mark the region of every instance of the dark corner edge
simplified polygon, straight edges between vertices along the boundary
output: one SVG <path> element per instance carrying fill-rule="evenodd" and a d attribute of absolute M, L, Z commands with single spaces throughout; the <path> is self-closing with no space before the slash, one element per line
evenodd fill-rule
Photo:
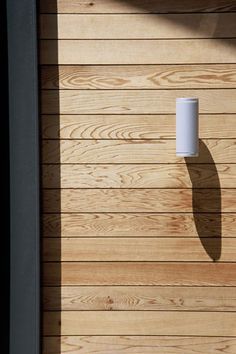
<path fill-rule="evenodd" d="M 10 297 L 9 354 L 40 354 L 40 349 L 40 182 L 39 159 L 39 114 L 38 93 L 37 4 L 37 0 L 6 0 L 8 71 L 8 106 L 9 130 L 10 200 Z"/>

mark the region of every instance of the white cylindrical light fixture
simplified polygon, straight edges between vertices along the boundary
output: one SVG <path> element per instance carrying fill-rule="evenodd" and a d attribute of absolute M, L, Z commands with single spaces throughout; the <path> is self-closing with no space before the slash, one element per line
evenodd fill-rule
<path fill-rule="evenodd" d="M 198 156 L 199 149 L 198 126 L 198 98 L 177 98 L 176 101 L 176 155 L 182 157 L 194 157 Z"/>

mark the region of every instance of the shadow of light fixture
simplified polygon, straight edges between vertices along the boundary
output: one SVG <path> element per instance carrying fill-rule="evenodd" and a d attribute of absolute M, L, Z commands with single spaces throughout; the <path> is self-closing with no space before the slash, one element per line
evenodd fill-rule
<path fill-rule="evenodd" d="M 199 138 L 198 117 L 199 104 L 197 98 L 176 98 L 176 155 L 180 157 L 184 157 L 187 168 L 192 185 L 192 203 L 193 217 L 198 235 L 203 247 L 211 260 L 217 261 L 221 258 L 222 238 L 221 203 L 221 193 L 220 182 L 216 166 L 210 151 L 204 142 Z"/>

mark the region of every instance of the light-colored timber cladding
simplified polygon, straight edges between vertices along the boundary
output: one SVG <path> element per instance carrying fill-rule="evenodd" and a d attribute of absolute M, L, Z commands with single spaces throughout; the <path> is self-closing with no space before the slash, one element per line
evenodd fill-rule
<path fill-rule="evenodd" d="M 86 354 L 92 352 L 98 354 L 116 353 L 137 354 L 143 353 L 148 354 L 173 354 L 177 353 L 176 349 L 183 354 L 188 354 L 192 351 L 199 354 L 204 353 L 212 353 L 216 354 L 227 348 L 227 354 L 235 354 L 236 343 L 236 339 L 232 337 L 225 337 L 193 336 L 195 337 L 187 336 L 132 336 L 128 335 L 124 336 L 64 336 L 44 337 L 43 344 L 43 353 L 57 353 L 59 349 L 63 353 L 68 352 L 68 347 L 71 354 L 76 354 L 79 352 Z"/>
<path fill-rule="evenodd" d="M 175 13 L 208 12 L 232 12 L 236 11 L 236 7 L 235 0 L 202 0 L 180 1 L 172 0 L 168 1 L 144 0 L 123 1 L 111 0 L 75 0 L 71 1 L 63 0 L 40 0 L 40 12 L 43 13 L 112 13 L 155 13 Z"/>
<path fill-rule="evenodd" d="M 107 310 L 126 311 L 124 310 L 135 311 L 156 311 L 160 310 L 193 311 L 219 311 L 228 312 L 235 310 L 236 302 L 236 293 L 234 287 L 185 287 L 177 286 L 173 287 L 149 286 L 64 286 L 60 287 L 45 287 L 42 289 L 43 305 L 45 311 L 71 311 L 91 310 L 96 311 Z M 58 296 L 60 293 L 60 299 Z"/>
<path fill-rule="evenodd" d="M 163 1 L 142 0 L 40 0 L 40 11 L 41 111 L 42 164 L 42 354 L 117 354 L 188 354 L 193 352 L 197 354 L 236 354 L 236 183 L 236 0 Z M 175 156 L 175 98 L 197 96 L 200 101 L 200 154 L 198 158 L 184 160 Z"/>
<path fill-rule="evenodd" d="M 236 37 L 236 32 L 235 13 L 229 13 L 221 14 L 215 13 L 213 14 L 191 14 L 153 15 L 149 14 L 145 15 L 102 15 L 92 15 L 82 16 L 74 14 L 66 15 L 41 15 L 40 28 L 40 35 L 41 39 L 122 39 L 136 39 L 185 38 L 219 38 Z"/>
<path fill-rule="evenodd" d="M 224 65 L 225 64 L 205 65 L 186 65 L 181 65 L 122 65 L 103 66 L 75 65 L 58 65 L 42 65 L 41 70 L 42 88 L 45 89 L 135 89 L 163 89 L 218 88 L 236 88 L 236 65 L 232 64 Z"/>
<path fill-rule="evenodd" d="M 220 164 L 216 165 L 210 164 L 196 164 L 189 164 L 188 167 L 184 164 L 166 164 L 162 165 L 156 164 L 118 164 L 114 165 L 108 164 L 62 164 L 60 167 L 60 181 L 58 181 L 58 165 L 50 164 L 44 164 L 42 168 L 43 175 L 42 182 L 44 188 L 136 188 L 193 188 L 219 188 L 220 185 L 223 188 L 234 188 L 236 176 L 236 164 Z M 218 175 L 216 179 L 216 172 Z"/>
<path fill-rule="evenodd" d="M 57 335 L 60 330 L 61 335 L 102 335 L 106 334 L 111 335 L 124 335 L 129 332 L 132 335 L 207 335 L 214 336 L 221 332 L 222 336 L 236 336 L 236 331 L 235 323 L 236 321 L 236 312 L 227 313 L 221 312 L 219 321 L 219 312 L 195 312 L 159 311 L 161 312 L 139 311 L 135 312 L 131 311 L 119 311 L 114 314 L 110 311 L 82 311 L 78 313 L 77 311 L 63 311 L 61 312 L 44 312 L 44 323 L 43 330 L 45 335 Z"/>
<path fill-rule="evenodd" d="M 128 139 L 175 139 L 175 116 L 162 114 L 160 115 L 105 115 L 66 115 L 42 115 L 42 138 L 47 139 Z M 201 114 L 199 123 L 200 137 L 203 139 L 232 138 L 236 138 L 236 132 L 233 128 L 236 120 L 236 114 Z"/>
<path fill-rule="evenodd" d="M 202 237 L 220 237 L 220 233 L 223 238 L 232 238 L 236 237 L 236 214 L 232 213 L 193 213 L 176 213 L 108 213 L 76 213 L 65 213 L 43 214 L 42 223 L 44 237 L 146 237 L 193 237 L 198 238 L 198 233 L 195 222 L 200 225 Z"/>
<path fill-rule="evenodd" d="M 49 164 L 53 163 L 74 164 L 82 163 L 86 164 L 97 163 L 104 163 L 123 164 L 138 163 L 143 164 L 147 163 L 151 164 L 155 163 L 185 163 L 184 159 L 180 158 L 175 155 L 175 140 L 149 140 L 144 140 L 59 140 L 44 140 L 42 143 L 42 161 Z M 186 162 L 197 163 L 203 163 L 210 164 L 213 160 L 216 164 L 221 163 L 236 163 L 236 139 L 206 139 L 200 143 L 200 149 L 202 152 L 197 159 L 186 159 Z"/>
<path fill-rule="evenodd" d="M 43 265 L 43 284 L 46 286 L 58 286 L 63 285 L 67 286 L 76 285 L 124 285 L 128 286 L 132 285 L 149 286 L 155 285 L 170 286 L 236 286 L 236 263 L 204 262 L 89 262 L 45 262 Z M 218 335 L 223 335 L 220 331 Z"/>
<path fill-rule="evenodd" d="M 88 212 L 98 213 L 101 212 L 107 213 L 112 212 L 124 213 L 129 212 L 133 213 L 138 212 L 180 212 L 191 213 L 194 206 L 194 212 L 219 213 L 223 210 L 225 212 L 231 212 L 236 213 L 236 189 L 201 189 L 190 190 L 192 189 L 60 189 L 45 189 L 43 192 L 43 207 L 45 212 L 51 213 Z M 192 203 L 193 195 L 196 200 Z"/>
<path fill-rule="evenodd" d="M 43 256 L 45 261 L 123 261 L 208 261 L 213 259 L 225 262 L 232 262 L 236 261 L 236 239 L 227 238 L 222 240 L 220 237 L 206 238 L 201 237 L 201 240 L 194 238 L 144 238 L 124 238 L 121 240 L 117 238 L 63 238 L 59 244 L 58 238 L 45 238 L 43 244 Z M 206 250 L 210 250 L 208 255 Z"/>
<path fill-rule="evenodd" d="M 152 40 L 87 40 L 72 40 L 41 40 L 40 53 L 41 51 L 41 63 L 44 64 L 100 64 L 182 64 L 210 63 L 236 63 L 236 39 L 225 39 L 221 41 L 217 39 L 176 39 L 170 40 L 166 39 Z"/>
<path fill-rule="evenodd" d="M 42 90 L 42 114 L 123 114 L 171 114 L 175 113 L 175 101 L 176 97 L 196 96 L 200 101 L 200 113 L 212 114 L 223 113 L 229 114 L 236 112 L 236 89 L 216 89 L 206 90 L 201 89 L 197 90 L 109 90 Z M 235 56 L 236 59 L 236 51 Z"/>

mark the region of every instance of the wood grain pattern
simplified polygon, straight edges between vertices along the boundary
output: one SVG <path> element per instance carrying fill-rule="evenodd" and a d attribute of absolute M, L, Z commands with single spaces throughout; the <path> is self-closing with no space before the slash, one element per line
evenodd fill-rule
<path fill-rule="evenodd" d="M 45 212 L 49 212 L 56 213 L 60 212 L 65 213 L 72 212 L 117 212 L 121 213 L 128 212 L 134 213 L 139 212 L 193 212 L 192 199 L 194 193 L 195 204 L 194 207 L 195 212 L 217 213 L 224 212 L 236 212 L 236 205 L 235 201 L 236 195 L 236 189 L 221 189 L 221 191 L 213 189 L 195 189 L 193 193 L 191 189 L 64 189 L 60 190 L 56 189 L 43 190 L 43 207 Z"/>
<path fill-rule="evenodd" d="M 87 140 L 44 140 L 42 143 L 42 161 L 49 164 L 54 163 L 83 163 L 87 164 L 94 163 L 128 163 L 138 163 L 142 164 L 149 163 L 184 163 L 183 158 L 177 157 L 176 152 L 175 140 Z M 200 154 L 198 158 L 188 159 L 188 162 L 195 163 L 212 163 L 212 158 L 215 164 L 220 163 L 226 164 L 231 163 L 236 163 L 236 139 L 210 139 L 200 143 L 200 151 L 205 152 Z M 210 152 L 206 153 L 207 148 Z"/>
<path fill-rule="evenodd" d="M 212 336 L 220 334 L 223 336 L 232 336 L 236 335 L 236 313 L 220 313 L 220 318 L 218 312 L 165 312 L 166 311 L 156 312 L 144 311 L 140 312 L 126 311 L 124 312 L 120 311 L 116 312 L 115 317 L 113 313 L 109 311 L 79 311 L 63 311 L 61 312 L 45 312 L 43 317 L 44 325 L 43 327 L 44 335 L 58 335 L 59 331 L 63 335 L 124 335 L 128 334 L 133 335 L 207 335 Z"/>
<path fill-rule="evenodd" d="M 236 39 L 225 39 L 222 41 L 215 39 L 206 39 L 160 40 L 91 40 L 87 41 L 81 40 L 40 40 L 40 60 L 41 64 L 86 64 L 84 65 L 93 64 L 178 64 L 217 63 L 236 63 Z"/>
<path fill-rule="evenodd" d="M 46 286 L 58 286 L 63 285 L 67 286 L 78 285 L 110 285 L 125 285 L 129 286 L 134 285 L 147 285 L 176 286 L 236 286 L 236 263 L 220 263 L 216 262 L 208 263 L 193 263 L 159 262 L 60 262 L 50 262 L 43 265 L 43 284 Z"/>
<path fill-rule="evenodd" d="M 56 238 L 45 238 L 43 242 L 43 257 L 44 261 L 133 261 L 180 261 L 184 262 L 193 261 L 212 261 L 212 259 L 225 262 L 236 262 L 236 238 L 232 239 L 228 238 L 221 240 L 220 236 L 215 238 L 201 238 L 201 241 L 197 238 L 144 238 L 97 238 L 63 238 L 59 240 Z"/>
<path fill-rule="evenodd" d="M 162 89 L 217 88 L 236 88 L 236 64 L 230 64 L 226 65 L 222 64 L 216 65 L 144 65 L 141 67 L 137 65 L 111 66 L 89 66 L 79 65 L 73 66 L 69 65 L 49 66 L 46 65 L 41 67 L 41 83 L 42 89 Z"/>
<path fill-rule="evenodd" d="M 156 214 L 141 213 L 141 214 L 130 213 L 126 214 L 118 213 L 98 213 L 94 214 L 90 213 L 76 213 L 70 214 L 43 214 L 42 223 L 44 237 L 131 237 L 169 237 L 198 237 L 198 233 L 196 227 L 194 219 L 201 225 L 201 231 L 202 237 L 215 237 L 219 236 L 218 231 L 214 225 L 218 225 L 221 218 L 221 234 L 223 238 L 231 237 L 235 237 L 236 233 L 236 215 L 231 213 L 213 214 L 206 213 L 202 214 L 180 214 L 176 213 Z"/>
<path fill-rule="evenodd" d="M 45 139 L 129 139 L 175 139 L 176 134 L 175 127 L 175 115 L 59 115 L 42 115 L 41 119 L 42 125 L 42 137 Z M 201 139 L 236 138 L 236 130 L 231 128 L 235 125 L 236 114 L 212 114 L 214 115 L 201 114 L 199 121 L 199 135 Z"/>
<path fill-rule="evenodd" d="M 126 287 L 98 286 L 69 286 L 67 287 L 43 287 L 43 307 L 45 311 L 68 311 L 95 310 L 120 311 L 124 310 L 141 311 L 173 310 L 178 311 L 235 311 L 236 307 L 236 295 L 234 286 L 225 288 L 219 287 L 158 287 L 154 286 L 150 287 L 130 286 Z"/>
<path fill-rule="evenodd" d="M 220 188 L 235 188 L 236 168 L 236 164 L 221 164 L 217 165 L 209 164 L 194 164 L 186 166 L 185 164 L 168 164 L 164 165 L 152 164 L 143 165 L 139 164 L 126 165 L 120 164 L 113 165 L 109 164 L 96 165 L 96 164 L 87 165 L 62 164 L 59 171 L 58 165 L 43 165 L 42 170 L 42 182 L 44 188 L 192 188 L 194 184 L 194 188 Z M 191 179 L 189 174 L 188 169 L 191 169 Z"/>
<path fill-rule="evenodd" d="M 236 350 L 236 190 L 235 186 L 236 166 L 236 133 L 234 128 L 236 116 L 236 0 L 157 0 L 40 0 L 40 26 L 39 30 L 41 103 L 42 175 L 42 354 L 126 354 L 218 354 L 235 354 Z M 198 158 L 184 160 L 175 156 L 175 98 L 198 96 L 200 103 L 200 154 Z"/>
<path fill-rule="evenodd" d="M 173 14 L 153 15 L 149 14 L 145 15 L 108 15 L 80 15 L 74 14 L 40 15 L 40 38 L 43 39 L 143 39 L 180 38 L 219 38 L 236 37 L 236 14 L 232 13 L 213 13 L 209 14 Z"/>
<path fill-rule="evenodd" d="M 172 13 L 193 12 L 217 12 L 236 11 L 235 0 L 205 0 L 177 1 L 173 0 L 166 2 L 166 1 L 146 0 L 121 1 L 109 0 L 93 0 L 95 1 L 87 0 L 73 0 L 69 1 L 65 0 L 40 0 L 40 12 L 43 13 L 112 13 L 148 13 L 152 12 L 157 13 L 164 13 L 168 12 Z"/>
<path fill-rule="evenodd" d="M 196 336 L 192 337 L 180 336 L 182 337 L 170 336 L 90 336 L 59 336 L 54 337 L 43 337 L 43 354 L 57 354 L 59 349 L 64 354 L 70 352 L 70 354 L 78 354 L 78 350 L 82 354 L 108 354 L 118 353 L 125 354 L 174 354 L 179 353 L 184 354 L 188 354 L 192 352 L 198 354 L 206 353 L 213 354 L 219 354 L 219 352 L 225 354 L 235 354 L 236 350 L 236 339 L 228 337 L 198 337 Z"/>
<path fill-rule="evenodd" d="M 120 114 L 124 113 L 135 114 L 175 114 L 175 101 L 177 97 L 198 97 L 200 101 L 199 112 L 209 114 L 218 113 L 236 113 L 236 102 L 235 97 L 236 93 L 236 89 L 214 89 L 210 90 L 146 90 L 82 90 L 62 90 L 58 91 L 52 90 L 42 90 L 42 101 L 41 106 L 43 114 Z"/>

